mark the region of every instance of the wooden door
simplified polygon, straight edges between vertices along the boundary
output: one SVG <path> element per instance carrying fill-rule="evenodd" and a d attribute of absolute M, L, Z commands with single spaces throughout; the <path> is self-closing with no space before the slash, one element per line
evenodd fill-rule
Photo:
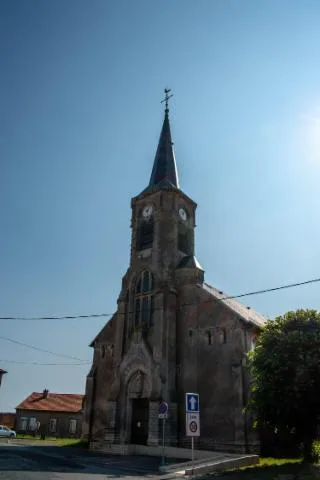
<path fill-rule="evenodd" d="M 145 398 L 132 399 L 132 416 L 131 439 L 132 444 L 146 445 L 148 437 L 148 428 L 149 406 L 149 400 Z"/>

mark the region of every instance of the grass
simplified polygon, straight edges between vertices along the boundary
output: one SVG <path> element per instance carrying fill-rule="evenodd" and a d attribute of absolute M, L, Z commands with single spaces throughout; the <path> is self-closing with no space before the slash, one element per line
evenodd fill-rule
<path fill-rule="evenodd" d="M 242 468 L 221 473 L 212 474 L 211 477 L 216 479 L 231 480 L 320 480 L 320 465 L 306 466 L 302 464 L 300 459 L 287 459 L 265 458 L 260 458 L 258 465 Z"/>
<path fill-rule="evenodd" d="M 63 447 L 87 448 L 89 443 L 85 440 L 77 438 L 61 438 L 46 436 L 45 440 L 41 440 L 39 435 L 34 437 L 33 435 L 18 434 L 16 438 L 24 440 L 29 440 L 36 443 L 45 445 L 49 443 L 51 445 Z"/>

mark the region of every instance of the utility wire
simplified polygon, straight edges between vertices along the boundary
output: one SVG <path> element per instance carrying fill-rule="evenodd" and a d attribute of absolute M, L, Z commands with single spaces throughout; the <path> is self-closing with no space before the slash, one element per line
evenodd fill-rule
<path fill-rule="evenodd" d="M 73 363 L 53 363 L 33 362 L 25 362 L 12 360 L 8 360 L 0 359 L 0 362 L 5 363 L 15 364 L 22 365 L 33 365 L 56 366 L 77 366 L 88 365 L 92 363 L 93 362 Z"/>
<path fill-rule="evenodd" d="M 28 365 L 26 364 L 33 365 L 84 365 L 92 363 L 76 357 L 58 353 L 39 347 L 15 340 L 11 338 L 0 335 L 0 339 L 29 348 L 56 356 L 66 358 L 80 362 L 76 364 L 74 363 L 63 364 L 54 363 L 26 362 L 10 361 L 0 360 L 4 362 Z M 255 291 L 233 296 L 226 296 L 219 298 L 215 298 L 204 303 L 216 302 L 233 299 L 254 295 L 266 293 L 289 288 L 300 286 L 313 283 L 320 282 L 320 278 L 314 279 L 302 282 L 284 285 L 268 289 Z M 103 313 L 101 314 L 78 315 L 72 316 L 50 317 L 0 317 L 0 320 L 54 320 L 71 319 L 101 317 L 113 316 L 115 313 Z M 194 305 L 195 301 L 191 303 L 182 304 L 179 308 L 190 305 Z"/>
<path fill-rule="evenodd" d="M 71 356 L 64 354 L 57 353 L 38 347 L 12 339 L 8 337 L 2 336 L 0 336 L 0 339 L 8 341 L 12 343 L 27 347 L 35 350 L 38 351 L 50 354 L 55 356 L 62 357 L 83 362 L 84 364 L 89 362 L 87 360 L 83 360 L 77 357 Z"/>
<path fill-rule="evenodd" d="M 320 282 L 320 278 L 317 278 L 301 282 L 282 285 L 277 287 L 254 291 L 232 296 L 226 296 L 219 298 L 215 298 L 211 300 L 204 301 L 203 303 L 214 303 L 216 302 L 234 299 L 261 294 L 267 293 L 290 288 L 301 286 L 314 283 Z M 90 314 L 82 315 L 54 316 L 32 317 L 0 317 L 0 320 L 25 321 L 34 321 L 53 320 L 84 319 L 91 318 L 112 317 L 116 312 L 111 313 Z M 180 305 L 177 309 L 187 306 L 195 305 L 197 303 L 193 302 L 191 303 L 185 303 Z M 122 315 L 126 315 L 134 312 L 127 312 Z M 160 310 L 156 308 L 155 310 Z"/>

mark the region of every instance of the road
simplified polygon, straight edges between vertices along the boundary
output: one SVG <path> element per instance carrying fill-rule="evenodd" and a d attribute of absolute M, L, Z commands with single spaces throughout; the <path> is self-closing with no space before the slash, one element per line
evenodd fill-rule
<path fill-rule="evenodd" d="M 78 449 L 46 446 L 25 446 L 10 444 L 0 444 L 0 480 L 107 480 L 111 479 L 124 480 L 152 479 L 159 480 L 164 475 L 159 473 L 160 458 L 151 457 L 129 456 L 101 455 Z"/>

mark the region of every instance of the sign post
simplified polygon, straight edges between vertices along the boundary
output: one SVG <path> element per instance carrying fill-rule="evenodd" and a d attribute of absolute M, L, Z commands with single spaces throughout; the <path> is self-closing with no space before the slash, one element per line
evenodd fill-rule
<path fill-rule="evenodd" d="M 191 437 L 192 459 L 192 474 L 193 476 L 194 464 L 194 437 L 200 436 L 200 414 L 199 393 L 186 393 L 186 435 Z"/>
<path fill-rule="evenodd" d="M 158 418 L 163 420 L 162 421 L 162 465 L 164 465 L 165 461 L 165 422 L 168 416 L 168 405 L 167 403 L 162 401 L 159 405 Z"/>

